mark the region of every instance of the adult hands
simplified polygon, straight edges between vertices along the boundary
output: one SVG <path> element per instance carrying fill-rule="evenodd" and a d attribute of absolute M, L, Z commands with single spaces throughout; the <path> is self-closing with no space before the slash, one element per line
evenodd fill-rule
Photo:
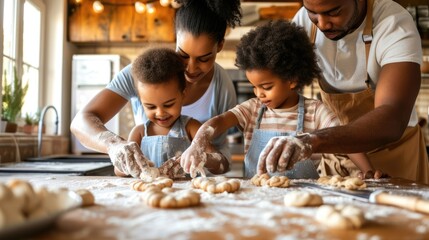
<path fill-rule="evenodd" d="M 267 172 L 267 171 L 271 173 L 278 171 L 279 172 L 283 172 L 287 170 L 292 169 L 295 163 L 301 160 L 307 159 L 311 157 L 312 151 L 312 147 L 309 141 L 309 138 L 303 137 L 282 136 L 280 137 L 275 137 L 271 138 L 261 153 L 259 157 L 258 164 L 258 174 L 263 174 Z M 309 136 L 309 134 L 305 134 L 304 136 Z"/>
<path fill-rule="evenodd" d="M 117 169 L 126 174 L 135 177 L 139 177 L 144 168 L 153 167 L 153 163 L 144 157 L 143 153 L 142 153 L 140 148 L 137 143 L 133 142 L 125 142 L 123 143 L 118 143 L 111 145 L 108 149 L 108 154 L 113 164 Z"/>

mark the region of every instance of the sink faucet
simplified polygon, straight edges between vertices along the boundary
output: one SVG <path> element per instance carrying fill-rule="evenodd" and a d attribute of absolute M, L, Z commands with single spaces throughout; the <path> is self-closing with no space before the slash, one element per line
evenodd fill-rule
<path fill-rule="evenodd" d="M 51 105 L 47 105 L 49 106 L 46 106 L 42 109 L 39 121 L 38 134 L 38 157 L 41 157 L 42 145 L 42 130 L 45 116 L 47 109 L 48 111 L 51 107 L 55 112 L 56 116 L 55 125 L 55 135 L 59 134 L 58 133 L 58 122 L 59 124 L 58 117 L 58 113 L 55 107 Z"/>

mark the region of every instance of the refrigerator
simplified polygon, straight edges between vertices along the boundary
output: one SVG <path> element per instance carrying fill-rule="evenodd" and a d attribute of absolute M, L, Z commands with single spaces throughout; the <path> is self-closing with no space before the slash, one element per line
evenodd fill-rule
<path fill-rule="evenodd" d="M 97 93 L 106 87 L 106 86 L 120 70 L 130 63 L 131 61 L 125 57 L 115 54 L 77 54 L 72 56 L 72 91 L 71 96 L 72 100 L 71 113 L 71 118 L 73 119 L 78 111 L 84 107 Z M 83 146 L 77 138 L 72 134 L 71 140 L 72 152 L 76 154 L 97 153 Z M 118 114 L 105 124 L 106 128 L 115 133 L 120 135 L 120 114 Z"/>

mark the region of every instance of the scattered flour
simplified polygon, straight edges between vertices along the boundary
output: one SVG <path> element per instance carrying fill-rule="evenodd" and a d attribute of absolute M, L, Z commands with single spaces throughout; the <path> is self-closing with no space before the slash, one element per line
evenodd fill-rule
<path fill-rule="evenodd" d="M 212 194 L 196 189 L 201 195 L 201 205 L 196 207 L 181 209 L 162 209 L 152 208 L 144 205 L 141 199 L 142 193 L 133 190 L 129 187 L 134 178 L 61 176 L 50 180 L 44 176 L 27 178 L 36 186 L 47 186 L 51 188 L 88 189 L 95 195 L 96 205 L 92 207 L 77 209 L 64 215 L 58 223 L 56 229 L 46 234 L 51 239 L 167 239 L 171 240 L 192 239 L 277 239 L 281 240 L 292 239 L 339 239 L 341 232 L 330 231 L 315 221 L 314 217 L 318 207 L 287 207 L 283 205 L 283 198 L 286 193 L 300 189 L 293 181 L 291 186 L 285 189 L 256 187 L 246 180 L 240 180 L 241 186 L 240 190 L 235 193 Z M 351 231 L 347 232 L 348 239 L 368 240 L 389 239 L 402 236 L 405 232 L 408 239 L 425 239 L 429 234 L 429 216 L 396 208 L 355 201 L 346 198 L 330 195 L 320 190 L 305 188 L 309 192 L 321 194 L 325 204 L 351 204 L 364 210 L 365 216 L 369 223 L 358 231 Z M 182 189 L 191 189 L 190 181 L 181 181 L 173 183 L 173 188 Z M 381 233 L 376 233 L 373 226 L 380 227 Z M 408 189 L 416 193 L 417 189 Z"/>

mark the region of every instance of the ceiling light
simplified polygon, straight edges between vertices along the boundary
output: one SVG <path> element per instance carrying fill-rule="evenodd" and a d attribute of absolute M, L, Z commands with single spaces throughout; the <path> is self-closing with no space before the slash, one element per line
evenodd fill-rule
<path fill-rule="evenodd" d="M 160 5 L 164 7 L 168 7 L 169 6 L 171 1 L 169 0 L 160 0 Z"/>
<path fill-rule="evenodd" d="M 143 3 L 139 1 L 136 1 L 135 4 L 135 9 L 137 13 L 144 13 L 146 10 L 146 5 Z"/>
<path fill-rule="evenodd" d="M 93 8 L 94 12 L 99 13 L 103 11 L 104 9 L 104 5 L 99 1 L 94 1 L 93 6 Z"/>
<path fill-rule="evenodd" d="M 148 3 L 147 6 L 147 11 L 150 15 L 151 14 L 155 13 L 156 10 L 154 5 L 152 3 Z"/>

